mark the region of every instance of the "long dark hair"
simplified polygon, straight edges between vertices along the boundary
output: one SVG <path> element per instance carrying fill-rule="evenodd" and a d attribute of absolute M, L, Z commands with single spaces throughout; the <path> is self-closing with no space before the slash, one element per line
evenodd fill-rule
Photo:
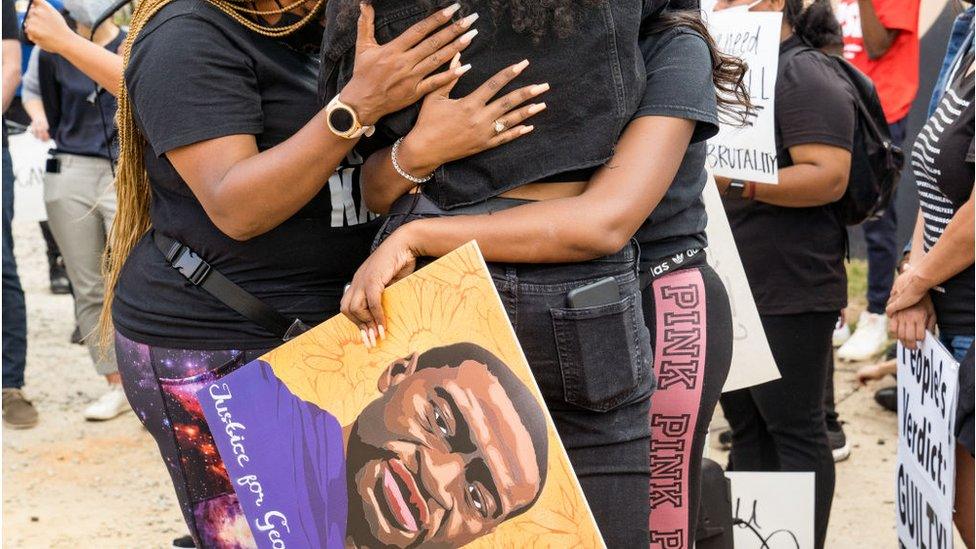
<path fill-rule="evenodd" d="M 815 48 L 822 48 L 842 44 L 843 38 L 841 26 L 834 13 L 830 0 L 814 0 L 804 10 L 804 0 L 785 0 L 784 17 L 792 27 L 795 33 L 806 43 Z"/>

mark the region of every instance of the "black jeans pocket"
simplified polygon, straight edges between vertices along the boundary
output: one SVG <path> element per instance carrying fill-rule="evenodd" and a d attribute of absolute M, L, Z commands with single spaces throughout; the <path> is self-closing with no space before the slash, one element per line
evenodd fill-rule
<path fill-rule="evenodd" d="M 636 289 L 620 301 L 605 305 L 583 308 L 551 308 L 551 313 L 566 402 L 592 411 L 605 412 L 629 402 L 642 386 L 645 376 L 649 376 L 652 354 L 649 334 L 642 317 L 640 291 Z"/>

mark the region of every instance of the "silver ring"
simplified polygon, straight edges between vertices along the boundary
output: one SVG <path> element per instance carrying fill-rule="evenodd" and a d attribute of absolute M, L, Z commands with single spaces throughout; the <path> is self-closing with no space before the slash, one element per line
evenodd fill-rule
<path fill-rule="evenodd" d="M 501 120 L 496 120 L 494 124 L 494 131 L 498 134 L 504 132 L 506 128 L 504 124 Z"/>

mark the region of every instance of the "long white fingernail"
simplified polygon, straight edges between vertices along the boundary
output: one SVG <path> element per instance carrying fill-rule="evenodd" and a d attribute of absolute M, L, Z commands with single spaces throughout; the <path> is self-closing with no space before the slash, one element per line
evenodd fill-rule
<path fill-rule="evenodd" d="M 526 59 L 513 66 L 513 69 L 512 69 L 515 74 L 519 74 L 520 73 L 528 66 L 529 62 L 527 59 Z"/>
<path fill-rule="evenodd" d="M 523 127 L 520 133 L 522 135 L 524 135 L 534 130 L 534 126 L 533 125 L 529 125 Z"/>
<path fill-rule="evenodd" d="M 445 8 L 444 8 L 442 12 L 445 17 L 450 17 L 454 15 L 461 7 L 459 3 L 455 3 Z"/>
<path fill-rule="evenodd" d="M 530 106 L 529 105 L 528 112 L 531 114 L 535 114 L 542 111 L 542 110 L 546 109 L 546 104 L 544 103 L 537 103 Z"/>
<path fill-rule="evenodd" d="M 471 64 L 466 64 L 460 67 L 459 67 L 454 70 L 455 74 L 459 76 L 465 73 L 469 70 L 471 69 Z"/>
<path fill-rule="evenodd" d="M 464 34 L 460 37 L 459 42 L 464 45 L 469 44 L 478 33 L 478 29 L 472 29 Z"/>
<path fill-rule="evenodd" d="M 379 336 L 381 341 L 385 339 L 386 335 L 385 334 L 385 328 L 382 324 L 378 326 L 378 328 Z"/>
<path fill-rule="evenodd" d="M 360 330 L 362 342 L 367 348 L 369 347 L 369 343 L 366 330 L 362 329 Z"/>
<path fill-rule="evenodd" d="M 479 16 L 479 13 L 472 13 L 461 20 L 461 27 L 466 28 L 470 27 L 474 22 L 478 20 Z"/>
<path fill-rule="evenodd" d="M 549 90 L 551 86 L 547 83 L 542 83 L 544 84 L 539 84 L 532 87 L 530 91 L 533 95 L 537 95 Z"/>
<path fill-rule="evenodd" d="M 371 347 L 375 347 L 376 345 L 376 334 L 373 328 L 369 328 L 368 333 L 370 345 Z"/>

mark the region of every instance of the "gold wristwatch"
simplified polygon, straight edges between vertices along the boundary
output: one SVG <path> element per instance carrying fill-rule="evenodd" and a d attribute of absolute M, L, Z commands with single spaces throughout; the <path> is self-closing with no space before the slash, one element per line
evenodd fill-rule
<path fill-rule="evenodd" d="M 354 109 L 341 101 L 338 93 L 328 104 L 326 108 L 327 122 L 330 130 L 338 136 L 347 139 L 354 139 L 364 135 L 368 137 L 374 133 L 375 126 L 371 125 L 362 125 Z"/>

